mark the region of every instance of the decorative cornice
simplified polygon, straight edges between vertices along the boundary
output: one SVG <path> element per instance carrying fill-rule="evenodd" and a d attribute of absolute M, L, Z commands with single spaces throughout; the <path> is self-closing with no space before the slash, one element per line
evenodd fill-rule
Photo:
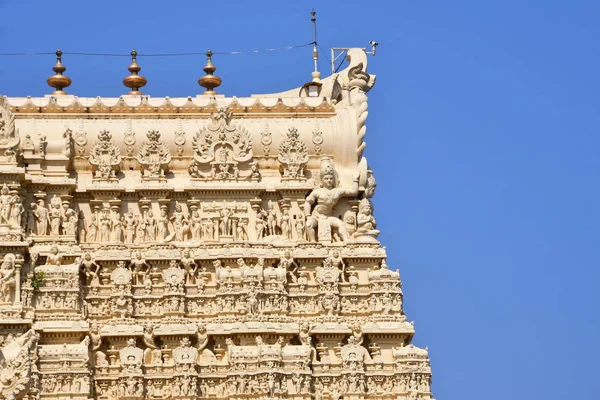
<path fill-rule="evenodd" d="M 264 118 L 309 116 L 313 118 L 328 118 L 335 114 L 335 107 L 325 98 L 277 98 L 273 97 L 255 98 L 218 98 L 205 96 L 182 98 L 153 98 L 146 96 L 124 96 L 117 98 L 80 98 L 76 96 L 63 96 L 57 97 L 49 96 L 41 98 L 7 98 L 8 105 L 17 118 L 42 118 L 46 119 L 61 118 L 66 114 L 75 118 L 98 118 L 99 115 L 106 114 L 113 116 L 127 114 L 128 118 L 147 118 L 151 115 L 158 115 L 166 117 L 189 118 L 208 117 L 221 108 L 226 108 L 229 112 L 234 113 L 236 118 Z"/>

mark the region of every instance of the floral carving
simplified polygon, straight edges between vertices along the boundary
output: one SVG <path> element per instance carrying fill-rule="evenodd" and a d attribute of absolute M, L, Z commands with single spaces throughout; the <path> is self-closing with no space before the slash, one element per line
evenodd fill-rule
<path fill-rule="evenodd" d="M 147 134 L 148 139 L 141 144 L 136 158 L 143 168 L 143 178 L 149 180 L 159 180 L 164 179 L 168 163 L 171 161 L 171 156 L 168 144 L 160 139 L 160 132 L 151 129 Z"/>
<path fill-rule="evenodd" d="M 91 147 L 90 152 L 89 161 L 93 168 L 94 180 L 99 181 L 111 181 L 116 180 L 116 175 L 118 172 L 121 161 L 121 157 L 119 148 L 112 140 L 112 136 L 109 131 L 103 130 L 99 133 L 97 142 Z"/>
<path fill-rule="evenodd" d="M 304 180 L 304 171 L 306 164 L 308 161 L 308 152 L 306 144 L 298 139 L 299 138 L 299 134 L 296 128 L 293 127 L 288 130 L 287 139 L 280 144 L 279 149 L 278 159 L 283 168 L 283 180 Z"/>

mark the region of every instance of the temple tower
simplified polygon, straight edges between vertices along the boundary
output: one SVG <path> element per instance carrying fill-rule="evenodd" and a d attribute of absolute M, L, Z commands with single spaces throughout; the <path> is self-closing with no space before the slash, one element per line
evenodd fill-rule
<path fill-rule="evenodd" d="M 139 91 L 146 84 L 134 50 L 122 97 L 113 98 L 81 98 L 63 91 L 71 84 L 60 53 L 48 84 L 57 90 L 42 98 L 0 98 L 0 331 L 1 363 L 0 378 L 0 399 L 259 399 L 274 398 L 302 400 L 375 399 L 431 399 L 431 373 L 427 350 L 411 345 L 415 329 L 404 313 L 400 277 L 379 241 L 372 200 L 377 184 L 364 156 L 368 93 L 376 78 L 368 73 L 365 50 L 350 49 L 347 69 L 283 93 L 250 96 L 246 98 L 226 97 L 217 92 L 221 82 L 209 51 L 205 74 L 199 80 L 203 93 L 189 98 L 154 98 Z"/>

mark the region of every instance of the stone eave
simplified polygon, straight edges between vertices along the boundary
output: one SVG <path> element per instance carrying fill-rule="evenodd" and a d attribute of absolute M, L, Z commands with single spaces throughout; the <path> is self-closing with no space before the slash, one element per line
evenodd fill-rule
<path fill-rule="evenodd" d="M 117 98 L 105 98 L 99 97 L 91 98 L 68 95 L 60 96 L 30 97 L 17 98 L 13 97 L 7 98 L 12 113 L 18 118 L 50 119 L 61 118 L 96 118 L 100 117 L 109 119 L 126 117 L 130 119 L 175 118 L 189 119 L 194 118 L 206 118 L 221 108 L 226 108 L 238 118 L 296 118 L 300 117 L 321 118 L 328 118 L 335 115 L 335 108 L 326 97 L 311 98 L 291 97 L 258 97 L 244 98 L 216 96 L 201 96 L 182 98 L 178 98 L 125 95 Z"/>

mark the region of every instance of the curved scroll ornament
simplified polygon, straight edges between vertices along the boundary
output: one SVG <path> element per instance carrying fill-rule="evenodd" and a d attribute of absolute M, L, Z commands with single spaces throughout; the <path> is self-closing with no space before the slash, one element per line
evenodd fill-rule
<path fill-rule="evenodd" d="M 108 130 L 102 130 L 98 135 L 98 141 L 94 144 L 90 150 L 89 161 L 93 168 L 94 181 L 112 182 L 117 180 L 116 175 L 119 171 L 120 168 L 121 158 L 119 147 L 112 141 L 112 136 Z"/>
<path fill-rule="evenodd" d="M 29 389 L 33 380 L 32 373 L 32 366 L 37 348 L 37 344 L 39 337 L 32 329 L 14 341 L 0 350 L 2 356 L 0 363 L 0 391 L 2 398 L 9 399 L 19 399 L 23 398 Z"/>
<path fill-rule="evenodd" d="M 255 165 L 252 161 L 252 147 L 251 138 L 246 129 L 231 124 L 232 113 L 221 109 L 211 115 L 212 123 L 198 132 L 193 139 L 193 160 L 189 168 L 190 175 L 195 178 L 210 180 L 217 180 L 236 181 L 242 179 L 259 180 Z M 240 173 L 245 163 L 250 174 L 242 177 Z"/>
<path fill-rule="evenodd" d="M 15 118 L 11 111 L 6 97 L 0 97 L 0 164 L 12 164 L 16 162 L 17 149 L 20 142 L 20 138 L 15 127 Z"/>
<path fill-rule="evenodd" d="M 151 129 L 147 134 L 148 140 L 144 141 L 140 146 L 136 159 L 143 168 L 143 180 L 164 180 L 168 164 L 171 160 L 170 150 L 168 144 L 160 139 L 160 132 Z"/>
<path fill-rule="evenodd" d="M 308 152 L 306 144 L 298 139 L 299 138 L 299 134 L 296 128 L 293 127 L 288 130 L 287 139 L 280 144 L 279 148 L 278 161 L 282 164 L 283 174 L 282 180 L 305 180 L 304 173 L 305 166 L 308 161 Z"/>

